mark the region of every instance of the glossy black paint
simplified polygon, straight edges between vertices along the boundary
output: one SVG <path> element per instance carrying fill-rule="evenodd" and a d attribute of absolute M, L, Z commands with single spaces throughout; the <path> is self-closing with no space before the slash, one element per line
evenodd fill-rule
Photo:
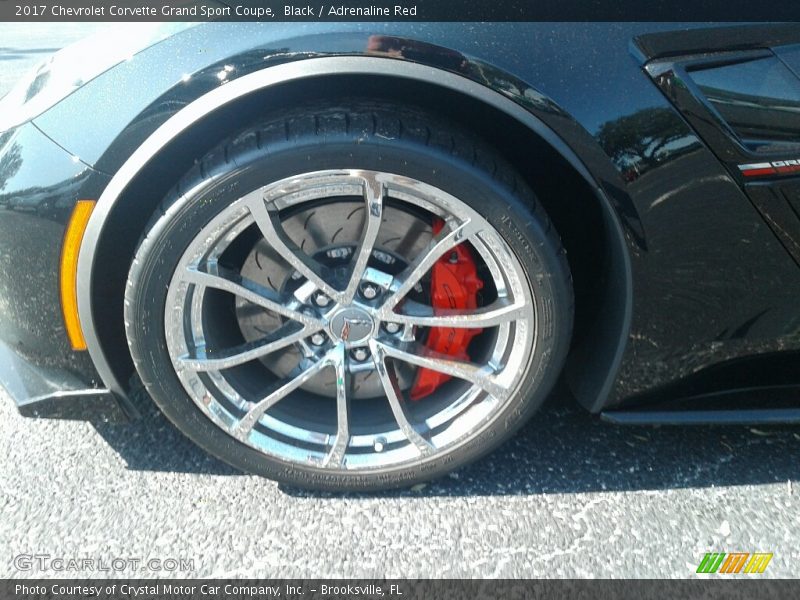
<path fill-rule="evenodd" d="M 66 221 L 76 200 L 82 198 L 96 198 L 110 179 L 72 157 L 49 139 L 31 123 L 14 130 L 0 134 L 0 274 L 0 303 L 0 339 L 23 358 L 40 367 L 62 370 L 79 377 L 91 387 L 102 386 L 86 353 L 72 353 L 67 339 L 61 312 L 58 283 L 61 245 Z"/>
<path fill-rule="evenodd" d="M 42 308 L 20 313 L 16 344 L 40 349 L 27 355 L 34 362 L 48 361 L 80 373 L 87 383 L 98 384 L 85 356 L 67 352 L 56 296 L 57 259 L 68 206 L 80 197 L 98 197 L 108 179 L 151 132 L 194 99 L 236 77 L 280 63 L 327 55 L 365 55 L 418 62 L 463 75 L 511 98 L 551 128 L 577 154 L 611 204 L 623 230 L 632 266 L 633 314 L 622 364 L 609 396 L 587 404 L 592 410 L 645 402 L 667 389 L 676 398 L 695 394 L 687 381 L 713 368 L 754 355 L 800 350 L 800 275 L 796 262 L 748 197 L 732 165 L 715 146 L 720 127 L 701 128 L 703 105 L 688 108 L 658 79 L 675 73 L 676 54 L 734 49 L 759 52 L 770 47 L 792 68 L 798 68 L 798 47 L 773 47 L 799 40 L 796 26 L 724 27 L 708 32 L 683 24 L 536 24 L 532 23 L 360 24 L 218 24 L 201 25 L 170 37 L 102 75 L 38 117 L 20 129 L 18 159 L 7 149 L 0 152 L 0 182 L 16 160 L 32 173 L 36 162 L 50 157 L 54 165 L 71 164 L 70 170 L 48 169 L 48 203 L 67 208 L 50 214 L 26 213 L 27 238 L 36 240 L 34 255 L 9 247 L 15 284 L 2 283 L 4 302 L 19 303 L 23 297 Z M 15 174 L 0 193 L 25 198 L 27 184 Z M 0 228 L 18 230 L 19 210 L 0 212 Z M 713 393 L 744 384 L 715 377 L 702 393 Z M 656 82 L 644 71 L 644 60 L 667 57 L 667 67 L 653 72 Z M 746 385 L 762 385 L 756 371 Z M 5 340 L 10 323 L 0 329 Z M 535 172 L 537 155 L 529 158 Z"/>

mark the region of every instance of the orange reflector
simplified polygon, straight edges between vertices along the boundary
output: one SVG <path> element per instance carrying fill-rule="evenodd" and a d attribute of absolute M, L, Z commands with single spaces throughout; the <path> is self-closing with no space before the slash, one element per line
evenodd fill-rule
<path fill-rule="evenodd" d="M 73 350 L 86 350 L 87 348 L 84 336 L 81 327 L 78 313 L 77 292 L 77 268 L 79 251 L 86 227 L 96 202 L 92 200 L 79 200 L 75 206 L 66 229 L 62 247 L 60 269 L 60 291 L 62 310 L 67 334 Z"/>

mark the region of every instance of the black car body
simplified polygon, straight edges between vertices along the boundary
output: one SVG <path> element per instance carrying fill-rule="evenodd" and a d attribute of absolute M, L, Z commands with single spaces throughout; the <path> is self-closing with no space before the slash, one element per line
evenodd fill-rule
<path fill-rule="evenodd" d="M 309 99 L 363 93 L 442 111 L 498 148 L 532 186 L 564 241 L 575 290 L 575 327 L 564 373 L 573 394 L 587 410 L 621 422 L 797 421 L 800 417 L 798 353 L 800 333 L 800 27 L 794 25 L 471 23 L 345 23 L 297 24 L 217 23 L 167 27 L 127 57 L 112 61 L 57 101 L 15 121 L 12 113 L 47 93 L 48 80 L 30 82 L 27 101 L 2 104 L 8 129 L 0 137 L 0 379 L 25 415 L 89 416 L 136 413 L 127 398 L 134 374 L 122 317 L 126 274 L 150 215 L 177 178 L 230 131 L 244 126 L 257 114 Z M 77 275 L 79 318 L 89 351 L 73 351 L 65 334 L 58 275 L 63 235 L 76 200 L 98 199 L 81 244 Z M 104 48 L 86 44 L 81 53 L 104 53 Z"/>

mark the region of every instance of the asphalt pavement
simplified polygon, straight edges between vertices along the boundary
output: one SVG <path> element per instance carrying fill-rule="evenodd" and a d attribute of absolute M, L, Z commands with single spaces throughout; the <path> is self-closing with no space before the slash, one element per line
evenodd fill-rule
<path fill-rule="evenodd" d="M 607 424 L 575 407 L 565 393 L 558 393 L 517 437 L 486 459 L 429 485 L 374 495 L 313 494 L 240 473 L 206 455 L 176 431 L 142 395 L 138 399 L 144 418 L 127 425 L 22 419 L 8 397 L 0 391 L 0 577 L 156 576 L 183 575 L 198 577 L 692 577 L 705 552 L 770 552 L 775 555 L 762 577 L 800 577 L 800 427 L 618 427 Z M 0 26 L 0 95 L 19 73 L 52 50 L 85 33 L 79 26 Z"/>
<path fill-rule="evenodd" d="M 22 554 L 104 561 L 153 558 L 192 561 L 187 575 L 209 577 L 692 577 L 705 551 L 773 552 L 774 557 L 763 576 L 800 576 L 799 430 L 791 427 L 626 428 L 608 425 L 555 397 L 516 438 L 486 459 L 427 486 L 374 495 L 342 495 L 305 492 L 237 472 L 205 454 L 180 434 L 141 396 L 144 418 L 129 425 L 110 425 L 23 419 L 4 396 L 0 409 L 0 577 L 93 575 L 91 571 L 20 570 L 13 559 Z M 164 572 L 126 568 L 110 575 L 164 576 Z"/>

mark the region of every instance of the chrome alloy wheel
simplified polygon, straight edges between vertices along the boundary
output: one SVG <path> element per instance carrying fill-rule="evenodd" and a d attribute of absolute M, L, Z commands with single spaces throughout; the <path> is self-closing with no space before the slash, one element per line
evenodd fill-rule
<path fill-rule="evenodd" d="M 183 254 L 169 284 L 165 313 L 166 346 L 175 371 L 192 400 L 218 427 L 259 452 L 290 464 L 336 471 L 352 472 L 406 466 L 455 449 L 487 429 L 515 393 L 526 373 L 536 344 L 537 328 L 532 293 L 520 263 L 497 231 L 470 206 L 440 189 L 404 176 L 366 170 L 332 170 L 307 173 L 266 185 L 232 202 L 199 232 Z M 470 245 L 486 284 L 480 307 L 473 310 L 436 310 L 426 303 L 426 278 L 434 264 L 460 244 Z M 425 334 L 433 327 L 483 329 L 470 345 L 469 361 L 438 354 L 425 345 Z M 452 377 L 428 397 L 412 402 L 406 394 L 418 369 L 434 370 Z M 443 220 L 443 228 L 434 235 L 430 225 L 435 218 Z"/>

